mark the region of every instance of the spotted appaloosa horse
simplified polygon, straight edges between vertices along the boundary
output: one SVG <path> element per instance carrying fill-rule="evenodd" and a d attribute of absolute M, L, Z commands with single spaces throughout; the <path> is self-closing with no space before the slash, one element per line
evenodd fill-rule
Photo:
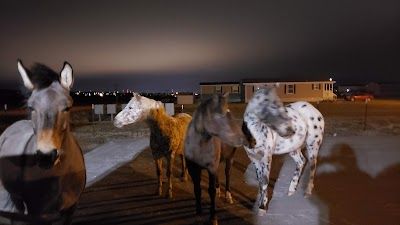
<path fill-rule="evenodd" d="M 323 138 L 324 128 L 324 120 L 322 114 L 310 104 L 306 102 L 297 102 L 289 104 L 285 107 L 277 95 L 274 87 L 268 86 L 257 90 L 247 106 L 244 115 L 243 130 L 250 144 L 244 147 L 255 168 L 259 187 L 259 192 L 257 202 L 255 206 L 262 210 L 266 210 L 266 205 L 268 201 L 267 190 L 271 165 L 272 155 L 288 153 L 296 163 L 296 169 L 293 177 L 290 183 L 288 195 L 292 195 L 295 191 L 305 162 L 305 158 L 300 150 L 305 146 L 307 150 L 307 155 L 311 170 L 308 184 L 306 190 L 306 195 L 310 195 L 312 191 L 318 152 Z"/>
<path fill-rule="evenodd" d="M 14 212 L 8 217 L 34 224 L 50 224 L 60 219 L 63 224 L 71 224 L 72 216 L 85 185 L 86 173 L 82 151 L 70 130 L 70 114 L 69 110 L 72 106 L 73 101 L 69 93 L 73 83 L 72 67 L 66 62 L 60 74 L 41 64 L 37 64 L 30 70 L 26 69 L 18 60 L 18 69 L 26 88 L 32 91 L 27 103 L 30 110 L 31 120 L 22 120 L 15 123 L 6 129 L 0 137 L 0 181 L 9 194 L 9 200 L 0 203 L 0 209 L 5 203 L 6 212 Z"/>
<path fill-rule="evenodd" d="M 200 215 L 202 211 L 201 204 L 201 189 L 200 185 L 201 179 L 201 172 L 204 168 L 208 171 L 209 179 L 209 186 L 208 191 L 211 199 L 210 214 L 210 220 L 214 225 L 218 224 L 217 218 L 215 214 L 215 204 L 217 181 L 217 171 L 220 163 L 221 155 L 228 153 L 229 157 L 232 158 L 234 151 L 226 145 L 237 147 L 247 143 L 245 138 L 240 128 L 236 123 L 228 108 L 227 99 L 227 95 L 214 95 L 212 98 L 204 100 L 198 107 L 194 113 L 192 122 L 189 125 L 185 141 L 185 155 L 187 162 L 188 170 L 193 182 L 196 201 L 196 213 Z M 229 162 L 227 162 L 227 167 L 226 171 L 230 169 Z M 225 178 L 229 181 L 229 175 Z"/>

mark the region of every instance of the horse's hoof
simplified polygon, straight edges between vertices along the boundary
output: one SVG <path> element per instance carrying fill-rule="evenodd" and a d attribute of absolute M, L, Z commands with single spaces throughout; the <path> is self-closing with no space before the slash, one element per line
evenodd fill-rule
<path fill-rule="evenodd" d="M 226 195 L 226 200 L 229 204 L 233 204 L 234 203 L 233 200 L 232 196 L 230 192 L 227 192 Z"/>
<path fill-rule="evenodd" d="M 304 197 L 306 198 L 310 198 L 312 194 L 311 192 L 306 191 Z"/>
<path fill-rule="evenodd" d="M 156 193 L 158 196 L 162 196 L 162 189 L 158 189 L 156 192 Z"/>
<path fill-rule="evenodd" d="M 265 209 L 260 209 L 260 207 L 257 211 L 257 216 L 261 217 L 266 216 L 267 212 Z"/>
<path fill-rule="evenodd" d="M 172 199 L 173 195 L 172 190 L 169 190 L 168 194 L 168 198 L 171 199 Z"/>
<path fill-rule="evenodd" d="M 196 214 L 195 219 L 194 217 L 194 221 L 195 223 L 193 224 L 203 224 L 204 223 L 203 220 L 202 216 L 200 214 Z"/>
<path fill-rule="evenodd" d="M 292 196 L 295 192 L 296 191 L 289 191 L 288 194 L 288 196 Z"/>
<path fill-rule="evenodd" d="M 216 197 L 219 198 L 220 196 L 220 188 L 216 188 Z"/>

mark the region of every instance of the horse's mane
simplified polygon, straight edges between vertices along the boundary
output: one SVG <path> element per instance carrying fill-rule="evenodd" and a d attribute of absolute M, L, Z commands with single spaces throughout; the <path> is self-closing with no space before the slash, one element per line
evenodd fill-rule
<path fill-rule="evenodd" d="M 200 104 L 196 109 L 193 115 L 192 123 L 194 124 L 195 131 L 199 133 L 204 133 L 205 131 L 204 125 L 203 123 L 204 117 L 206 117 L 208 113 L 207 113 L 209 106 L 212 102 L 212 98 L 208 98 L 200 103 Z"/>
<path fill-rule="evenodd" d="M 168 115 L 163 107 L 152 109 L 151 108 L 149 115 L 149 119 L 158 122 L 158 124 L 162 130 L 167 130 L 174 126 L 176 126 L 179 124 L 183 124 L 187 125 L 190 122 L 191 118 L 189 115 L 185 116 L 182 116 L 185 114 L 178 114 L 174 116 L 172 116 Z"/>
<path fill-rule="evenodd" d="M 188 115 L 182 114 L 178 114 L 175 116 L 169 116 L 163 107 L 159 108 L 151 109 L 148 117 L 147 122 L 150 128 L 152 134 L 150 135 L 163 138 L 167 138 L 169 141 L 169 149 L 178 149 L 186 133 L 187 128 L 192 118 Z"/>
<path fill-rule="evenodd" d="M 54 81 L 58 81 L 59 83 L 60 79 L 59 74 L 57 73 L 53 70 L 45 65 L 39 63 L 35 63 L 31 68 L 30 70 L 26 70 L 28 74 L 28 75 L 36 89 L 42 89 L 47 87 L 51 85 Z"/>
<path fill-rule="evenodd" d="M 199 106 L 197 108 L 194 113 L 192 123 L 193 121 L 194 127 L 196 132 L 203 134 L 207 133 L 206 132 L 204 125 L 204 121 L 209 117 L 211 113 L 220 112 L 221 108 L 219 105 L 214 105 L 215 103 L 214 97 L 218 97 L 218 104 L 223 104 L 224 98 L 221 96 L 213 96 L 209 98 L 208 98 L 201 102 Z"/>

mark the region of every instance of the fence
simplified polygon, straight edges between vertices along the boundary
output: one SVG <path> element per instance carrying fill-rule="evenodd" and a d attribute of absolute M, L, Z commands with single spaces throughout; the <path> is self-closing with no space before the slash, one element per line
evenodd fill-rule
<path fill-rule="evenodd" d="M 92 122 L 95 122 L 96 117 L 97 118 L 99 122 L 105 119 L 111 121 L 113 121 L 116 114 L 121 111 L 125 108 L 127 104 L 121 104 L 120 107 L 116 107 L 119 105 L 115 104 L 92 104 Z M 167 114 L 171 116 L 175 114 L 174 105 L 174 103 L 164 103 L 164 107 L 167 113 Z M 106 115 L 106 118 L 102 118 L 105 117 L 102 115 Z"/>

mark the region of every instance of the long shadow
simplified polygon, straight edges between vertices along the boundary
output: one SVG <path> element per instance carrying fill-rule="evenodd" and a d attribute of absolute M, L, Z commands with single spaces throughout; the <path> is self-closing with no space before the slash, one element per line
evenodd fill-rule
<path fill-rule="evenodd" d="M 156 195 L 157 181 L 153 162 L 147 163 L 151 158 L 149 151 L 145 151 L 138 156 L 133 162 L 122 166 L 87 189 L 83 194 L 77 211 L 74 216 L 74 224 L 83 224 L 87 225 L 96 224 L 193 224 L 198 222 L 195 215 L 195 205 L 194 196 L 192 191 L 193 187 L 191 181 L 181 182 L 178 178 L 180 173 L 174 172 L 173 187 L 174 199 L 168 199 Z M 218 206 L 217 208 L 220 224 L 250 224 L 249 221 L 252 212 L 246 207 L 242 207 L 242 202 L 249 202 L 241 200 L 230 206 L 222 201 L 217 201 Z M 205 175 L 202 184 L 203 190 L 202 194 L 203 206 L 203 216 L 200 217 L 201 223 L 208 221 L 209 205 L 209 200 L 207 190 L 208 184 L 208 180 Z M 164 196 L 166 193 L 167 184 L 164 183 Z M 180 170 L 179 165 L 175 165 L 175 170 Z"/>
<path fill-rule="evenodd" d="M 353 149 L 348 144 L 337 144 L 334 148 L 330 156 L 319 160 L 319 167 L 331 168 L 327 172 L 321 173 L 315 177 L 315 187 L 314 194 L 328 209 L 329 218 L 327 218 L 330 224 L 374 225 L 382 224 L 389 225 L 400 224 L 400 163 L 387 168 L 376 177 L 374 178 L 368 174 L 360 170 L 357 164 L 356 156 Z M 313 203 L 320 206 L 321 202 L 314 200 Z"/>

